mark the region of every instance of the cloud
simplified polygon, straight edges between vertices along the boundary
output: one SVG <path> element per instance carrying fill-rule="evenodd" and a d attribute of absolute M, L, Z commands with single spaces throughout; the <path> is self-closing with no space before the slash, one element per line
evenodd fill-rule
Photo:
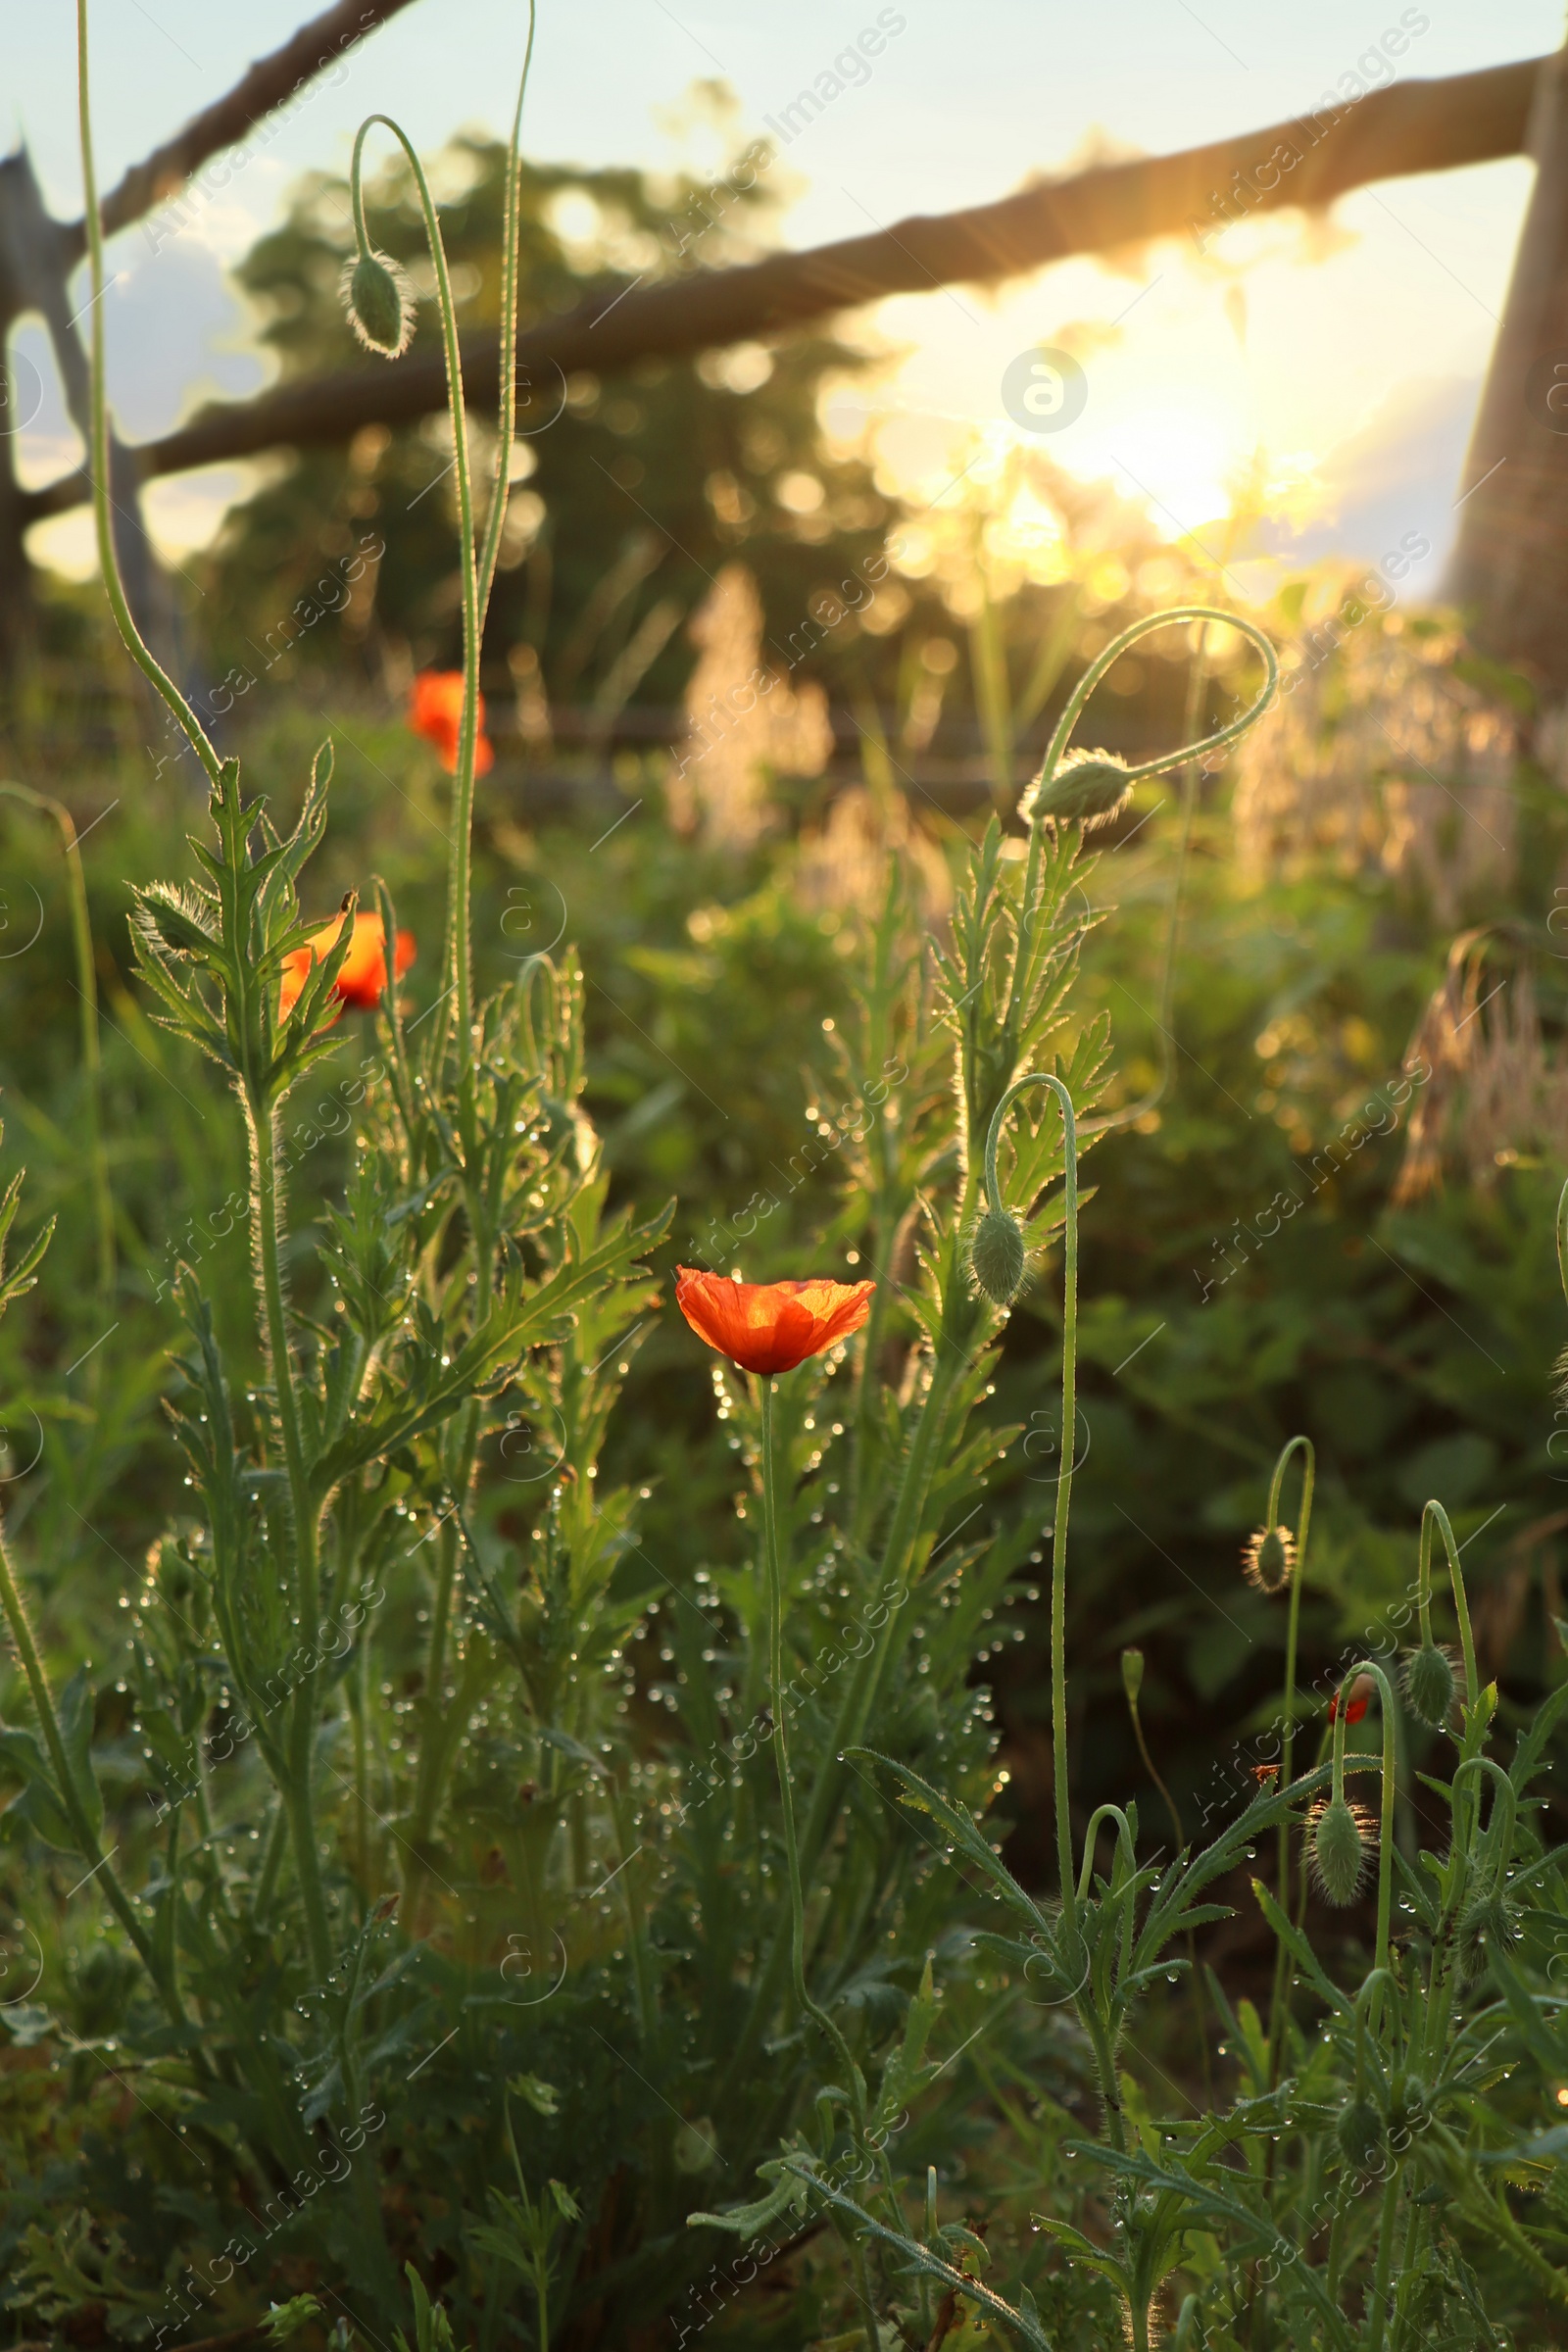
<path fill-rule="evenodd" d="M 1277 527 L 1262 534 L 1270 554 L 1303 564 L 1332 554 L 1375 563 L 1412 530 L 1430 539 L 1433 558 L 1422 567 L 1419 594 L 1428 600 L 1458 532 L 1454 504 L 1481 386 L 1478 376 L 1406 378 L 1393 385 L 1362 425 L 1332 449 L 1317 471 L 1324 501 L 1322 514 L 1298 533 Z"/>

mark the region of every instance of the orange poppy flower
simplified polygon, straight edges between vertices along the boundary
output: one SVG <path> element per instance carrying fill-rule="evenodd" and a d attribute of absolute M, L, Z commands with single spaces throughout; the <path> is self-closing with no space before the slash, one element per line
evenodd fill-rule
<path fill-rule="evenodd" d="M 350 948 L 336 978 L 334 993 L 342 1003 L 363 1009 L 373 1009 L 387 987 L 383 927 L 378 914 L 357 913 Z M 286 1017 L 301 995 L 314 960 L 322 960 L 337 942 L 343 919 L 341 912 L 333 921 L 312 935 L 308 946 L 292 952 L 285 959 L 280 984 L 279 1019 Z M 394 958 L 396 976 L 400 979 L 415 959 L 416 944 L 413 933 L 401 928 L 396 935 Z"/>
<path fill-rule="evenodd" d="M 448 772 L 457 771 L 465 686 L 462 671 L 423 671 L 416 677 L 410 696 L 409 722 L 414 731 L 433 743 Z M 484 735 L 485 706 L 482 694 L 478 697 L 474 775 L 484 774 L 494 762 L 493 748 Z"/>
<path fill-rule="evenodd" d="M 676 1301 L 689 1326 L 710 1347 L 747 1370 L 764 1376 L 786 1372 L 857 1331 L 865 1321 L 875 1284 L 867 1280 L 845 1286 L 826 1278 L 748 1285 L 703 1271 L 678 1267 Z"/>
<path fill-rule="evenodd" d="M 1376 1687 L 1371 1676 L 1362 1673 L 1351 1686 L 1346 1710 L 1347 1725 L 1354 1725 L 1365 1717 Z M 1330 1699 L 1328 1714 L 1331 1723 L 1337 1719 L 1340 1693 L 1336 1691 Z"/>

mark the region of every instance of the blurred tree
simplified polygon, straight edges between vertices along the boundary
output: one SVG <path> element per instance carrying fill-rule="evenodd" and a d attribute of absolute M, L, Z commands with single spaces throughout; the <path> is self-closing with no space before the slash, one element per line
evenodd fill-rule
<path fill-rule="evenodd" d="M 488 631 L 487 657 L 530 645 L 555 695 L 589 703 L 603 688 L 672 703 L 692 658 L 677 625 L 701 599 L 726 551 L 741 548 L 761 581 L 768 634 L 782 662 L 810 597 L 846 565 L 878 551 L 888 511 L 861 460 L 831 456 L 817 427 L 823 378 L 866 364 L 844 342 L 794 334 L 777 350 L 754 344 L 689 358 L 648 360 L 609 383 L 589 373 L 519 387 L 514 497 Z M 293 643 L 312 658 L 340 659 L 346 640 L 375 665 L 394 644 L 419 665 L 456 661 L 460 626 L 448 426 L 436 418 L 407 428 L 365 427 L 347 448 L 296 452 L 229 519 L 210 562 L 212 656 L 252 675 Z M 710 184 L 685 176 L 661 185 L 639 171 L 525 167 L 521 320 L 566 311 L 600 290 L 607 308 L 636 281 L 752 258 L 775 232 L 778 203 L 760 143 Z M 236 273 L 261 314 L 261 338 L 289 381 L 361 363 L 337 292 L 352 234 L 346 183 L 315 173 L 299 185 L 282 225 L 258 241 Z M 503 147 L 468 134 L 436 158 L 432 177 L 464 330 L 496 320 Z M 368 209 L 373 241 L 409 267 L 417 292 L 428 295 L 411 178 L 401 159 L 380 176 Z M 413 346 L 439 348 L 434 305 L 421 300 Z M 734 102 L 710 84 L 702 102 L 728 129 Z M 488 434 L 473 418 L 481 481 Z"/>

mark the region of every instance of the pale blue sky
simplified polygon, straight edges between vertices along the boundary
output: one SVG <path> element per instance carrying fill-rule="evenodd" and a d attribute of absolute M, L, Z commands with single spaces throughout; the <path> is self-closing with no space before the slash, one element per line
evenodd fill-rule
<path fill-rule="evenodd" d="M 1312 9 L 1231 0 L 1108 0 L 1094 9 L 1049 0 L 900 0 L 904 24 L 862 86 L 849 89 L 787 151 L 798 193 L 784 223 L 788 242 L 806 243 L 992 197 L 1071 155 L 1092 129 L 1148 151 L 1170 150 L 1275 121 L 1313 101 L 1408 12 L 1387 0 L 1318 0 Z M 1494 331 L 1529 175 L 1522 162 L 1398 184 L 1342 208 L 1356 248 L 1311 270 L 1276 262 L 1248 281 L 1251 310 L 1242 398 L 1252 429 L 1274 446 L 1306 448 L 1348 483 L 1339 536 L 1356 553 L 1375 553 L 1377 497 L 1438 514 Z M 371 109 L 394 113 L 425 150 L 464 124 L 503 125 L 525 24 L 515 0 L 419 0 L 355 54 L 338 87 L 321 86 L 184 235 L 155 255 L 136 230 L 119 240 L 110 309 L 112 390 L 130 438 L 164 431 L 206 391 L 242 392 L 261 380 L 244 314 L 223 281 L 223 264 L 277 213 L 291 177 L 310 166 L 343 167 L 356 123 Z M 797 0 L 787 11 L 723 0 L 542 0 L 527 143 L 542 158 L 668 167 L 679 153 L 664 117 L 696 77 L 721 74 L 735 89 L 748 127 L 789 102 L 879 13 L 872 0 Z M 100 178 L 104 186 L 314 12 L 304 0 L 99 0 L 92 25 Z M 55 209 L 78 210 L 73 9 L 8 0 L 0 137 L 24 136 Z M 1562 0 L 1431 0 L 1397 73 L 1433 76 L 1543 51 L 1562 36 Z M 1017 347 L 1016 304 L 976 338 L 938 295 L 899 306 L 889 326 L 931 345 L 903 397 L 958 416 L 993 404 L 997 349 Z M 1123 330 L 1124 363 L 1142 366 L 1153 400 L 1187 393 L 1181 320 L 1215 291 L 1190 284 L 1176 267 Z M 1027 289 L 1027 335 L 1120 307 L 1135 287 L 1075 264 Z M 40 478 L 60 463 L 59 419 L 46 406 L 27 457 Z M 185 490 L 189 537 L 215 484 Z M 1385 466 L 1367 460 L 1381 442 L 1397 443 Z"/>

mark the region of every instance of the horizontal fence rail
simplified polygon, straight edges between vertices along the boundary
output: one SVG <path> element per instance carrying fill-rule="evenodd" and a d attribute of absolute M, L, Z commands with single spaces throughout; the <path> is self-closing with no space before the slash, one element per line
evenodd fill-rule
<path fill-rule="evenodd" d="M 1533 59 L 1456 76 L 1397 83 L 1350 101 L 1328 94 L 1316 110 L 1251 132 L 1173 155 L 1103 166 L 954 214 L 909 219 L 885 231 L 721 270 L 697 270 L 664 282 L 629 288 L 607 305 L 608 285 L 567 315 L 524 328 L 515 343 L 518 384 L 548 386 L 576 370 L 612 371 L 645 357 L 676 355 L 772 336 L 892 294 L 934 290 L 954 282 L 995 282 L 1077 254 L 1110 251 L 1184 232 L 1202 245 L 1235 219 L 1289 207 L 1319 207 L 1374 181 L 1503 158 L 1522 151 L 1541 59 Z M 445 406 L 444 363 L 423 354 L 282 386 L 246 403 L 210 406 L 185 425 L 136 451 L 145 479 L 248 457 L 272 448 L 339 444 L 368 423 L 404 424 Z M 500 386 L 497 337 L 474 334 L 463 340 L 465 389 L 478 403 L 493 401 Z M 87 499 L 87 477 L 80 470 L 18 498 L 26 523 L 66 511 Z M 319 46 L 323 18 L 297 38 L 303 54 Z M 159 154 L 172 157 L 196 126 Z M 157 156 L 137 171 L 153 174 Z"/>

